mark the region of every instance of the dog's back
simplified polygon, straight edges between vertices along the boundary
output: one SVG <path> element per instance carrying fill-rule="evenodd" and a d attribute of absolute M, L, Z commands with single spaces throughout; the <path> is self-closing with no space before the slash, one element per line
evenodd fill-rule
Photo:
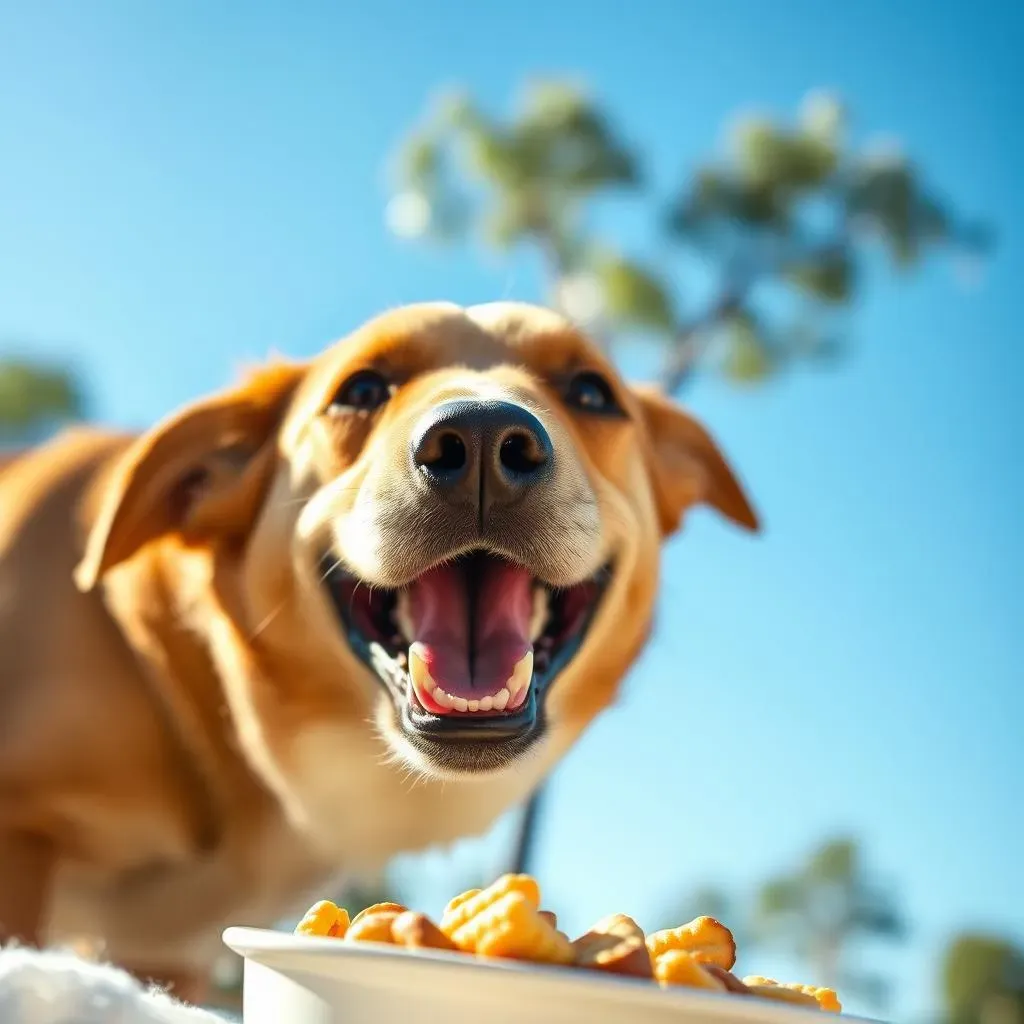
<path fill-rule="evenodd" d="M 8 766 L 18 755 L 19 718 L 29 705 L 48 704 L 48 681 L 67 674 L 70 664 L 96 659 L 109 673 L 111 653 L 122 647 L 98 600 L 76 590 L 72 574 L 79 552 L 83 515 L 88 516 L 90 486 L 125 442 L 114 435 L 75 429 L 34 450 L 6 455 L 0 462 L 0 651 L 0 765 Z M 0 776 L 9 789 L 14 775 L 7 769 Z M 53 704 L 48 712 L 56 718 L 66 712 Z M 10 811 L 7 800 L 0 799 L 0 816 Z"/>
<path fill-rule="evenodd" d="M 121 436 L 89 430 L 72 430 L 35 450 L 7 458 L 0 472 L 0 877 L 18 875 L 18 884 L 5 886 L 7 904 L 0 933 L 35 939 L 31 908 L 36 901 L 32 872 L 49 868 L 46 846 L 56 843 L 82 861 L 118 865 L 123 858 L 122 820 L 135 816 L 144 846 L 156 859 L 176 854 L 153 817 L 170 811 L 184 833 L 190 795 L 170 741 L 167 721 L 141 673 L 138 661 L 110 616 L 100 593 L 84 594 L 74 585 L 73 570 L 81 554 L 82 537 L 94 512 L 92 497 L 127 440 Z"/>

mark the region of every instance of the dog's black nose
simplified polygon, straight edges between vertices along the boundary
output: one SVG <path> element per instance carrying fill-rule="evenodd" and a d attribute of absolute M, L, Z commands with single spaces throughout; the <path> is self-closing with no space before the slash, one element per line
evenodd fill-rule
<path fill-rule="evenodd" d="M 442 403 L 426 414 L 417 426 L 410 441 L 414 466 L 431 487 L 454 502 L 478 504 L 482 515 L 492 505 L 512 503 L 530 487 L 547 481 L 553 464 L 553 451 L 550 437 L 539 419 L 524 407 L 508 401 L 460 399 Z"/>

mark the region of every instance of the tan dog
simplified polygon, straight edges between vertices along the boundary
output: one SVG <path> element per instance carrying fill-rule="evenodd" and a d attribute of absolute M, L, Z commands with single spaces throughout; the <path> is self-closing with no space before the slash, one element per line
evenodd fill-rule
<path fill-rule="evenodd" d="M 595 347 L 555 314 L 533 307 L 500 303 L 467 309 L 438 304 L 409 307 L 380 317 L 308 364 L 270 365 L 239 386 L 187 407 L 139 438 L 76 430 L 8 465 L 0 477 L 0 930 L 36 942 L 86 934 L 102 941 L 105 954 L 144 976 L 176 981 L 180 994 L 195 997 L 227 923 L 269 924 L 327 886 L 338 870 L 379 865 L 393 854 L 479 833 L 533 789 L 608 704 L 648 636 L 658 583 L 659 546 L 691 505 L 702 501 L 745 528 L 756 529 L 755 514 L 710 437 L 692 418 L 654 392 L 626 387 Z"/>

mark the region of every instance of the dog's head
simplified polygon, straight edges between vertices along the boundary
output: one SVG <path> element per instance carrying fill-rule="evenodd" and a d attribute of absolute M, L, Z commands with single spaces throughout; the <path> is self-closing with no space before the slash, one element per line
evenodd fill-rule
<path fill-rule="evenodd" d="M 394 754 L 431 775 L 468 775 L 504 770 L 547 736 L 570 740 L 608 703 L 651 628 L 660 541 L 677 529 L 687 508 L 704 502 L 735 523 L 755 530 L 755 514 L 712 439 L 691 417 L 655 392 L 627 386 L 595 345 L 551 311 L 508 303 L 462 309 L 441 304 L 409 307 L 377 318 L 306 366 L 284 364 L 173 417 L 137 441 L 114 476 L 77 575 L 85 588 L 146 544 L 167 538 L 215 551 L 235 564 L 242 594 L 242 630 L 293 671 L 279 676 L 279 687 L 316 688 L 319 706 L 345 706 L 354 717 L 372 715 Z"/>

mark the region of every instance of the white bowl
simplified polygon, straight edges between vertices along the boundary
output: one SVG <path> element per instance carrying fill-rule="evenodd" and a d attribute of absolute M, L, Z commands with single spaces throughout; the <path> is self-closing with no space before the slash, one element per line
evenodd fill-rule
<path fill-rule="evenodd" d="M 247 1024 L 509 1024 L 680 1024 L 824 1024 L 833 1017 L 819 1011 L 761 999 L 682 988 L 662 989 L 651 982 L 588 971 L 493 960 L 432 951 L 414 952 L 374 943 L 345 944 L 336 939 L 299 936 L 275 931 L 234 927 L 224 933 L 225 944 L 244 957 L 243 1021 Z M 854 1024 L 858 1020 L 844 1015 L 842 1024 Z"/>

